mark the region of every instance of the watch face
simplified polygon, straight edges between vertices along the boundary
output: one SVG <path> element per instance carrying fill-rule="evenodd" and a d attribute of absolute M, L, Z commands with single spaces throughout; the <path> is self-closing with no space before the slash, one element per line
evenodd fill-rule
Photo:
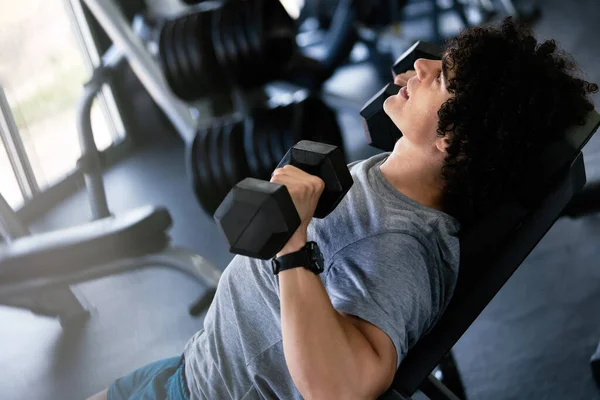
<path fill-rule="evenodd" d="M 310 243 L 311 264 L 321 273 L 324 269 L 324 261 L 323 256 L 316 242 L 310 242 Z"/>

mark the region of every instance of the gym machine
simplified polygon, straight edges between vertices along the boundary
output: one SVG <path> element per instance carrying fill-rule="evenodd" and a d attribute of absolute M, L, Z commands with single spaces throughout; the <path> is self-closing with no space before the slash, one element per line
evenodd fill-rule
<path fill-rule="evenodd" d="M 123 61 L 123 54 L 113 46 L 102 58 L 102 65 L 94 70 L 92 77 L 85 86 L 77 110 L 77 128 L 82 155 L 78 162 L 78 166 L 83 175 L 90 202 L 93 221 L 80 226 L 32 235 L 5 200 L 0 195 L 0 232 L 5 242 L 0 251 L 0 304 L 27 309 L 36 314 L 59 318 L 61 325 L 89 316 L 88 305 L 80 292 L 69 285 L 139 268 L 162 266 L 176 269 L 187 274 L 207 288 L 207 292 L 189 309 L 192 314 L 199 314 L 212 300 L 221 271 L 199 255 L 185 249 L 171 246 L 167 231 L 172 222 L 169 212 L 165 208 L 148 206 L 133 210 L 125 214 L 116 216 L 111 214 L 108 208 L 102 177 L 100 154 L 95 144 L 91 124 L 91 110 L 94 99 L 110 79 L 119 63 Z M 7 102 L 3 101 L 3 113 L 16 128 Z M 4 98 L 4 93 L 0 90 L 0 97 Z"/>

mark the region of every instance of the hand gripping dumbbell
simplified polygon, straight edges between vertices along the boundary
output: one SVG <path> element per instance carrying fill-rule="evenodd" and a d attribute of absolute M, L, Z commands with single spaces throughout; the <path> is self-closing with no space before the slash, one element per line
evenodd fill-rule
<path fill-rule="evenodd" d="M 252 178 L 247 178 L 240 182 L 230 191 L 216 211 L 214 217 L 230 245 L 230 252 L 255 258 L 266 259 L 273 258 L 286 244 L 300 225 L 301 221 L 287 188 L 283 185 L 273 183 Z M 325 188 L 317 205 L 314 217 L 323 218 L 334 210 L 353 184 L 353 180 L 347 166 L 341 149 L 335 146 L 311 141 L 300 141 L 287 152 L 277 168 L 290 164 L 312 175 L 318 176 L 325 182 Z"/>
<path fill-rule="evenodd" d="M 385 151 L 389 151 L 393 150 L 395 143 L 402 135 L 402 133 L 385 112 L 383 108 L 384 101 L 390 96 L 398 94 L 401 87 L 397 86 L 392 82 L 387 85 L 383 88 L 370 99 L 361 110 L 360 113 L 368 144 L 372 146 Z M 415 61 L 420 58 L 435 60 L 441 59 L 441 48 L 437 45 L 419 41 L 401 55 L 394 64 L 391 71 L 396 75 L 403 73 L 413 68 Z"/>

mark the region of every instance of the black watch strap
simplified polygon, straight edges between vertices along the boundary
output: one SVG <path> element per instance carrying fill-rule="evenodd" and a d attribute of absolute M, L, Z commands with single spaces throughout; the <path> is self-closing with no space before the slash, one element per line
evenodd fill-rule
<path fill-rule="evenodd" d="M 323 263 L 321 255 L 317 245 L 315 242 L 307 242 L 305 246 L 298 251 L 276 258 L 272 260 L 272 270 L 275 275 L 282 271 L 299 267 L 303 267 L 318 275 L 323 271 Z"/>

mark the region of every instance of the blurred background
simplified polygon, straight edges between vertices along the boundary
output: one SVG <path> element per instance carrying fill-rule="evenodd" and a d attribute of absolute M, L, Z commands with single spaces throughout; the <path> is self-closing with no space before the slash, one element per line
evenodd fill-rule
<path fill-rule="evenodd" d="M 237 0 L 218 1 L 138 0 L 86 1 L 0 0 L 0 193 L 20 223 L 31 236 L 83 225 L 108 213 L 97 212 L 103 196 L 89 193 L 91 172 L 101 173 L 110 214 L 120 216 L 145 205 L 166 207 L 171 221 L 155 229 L 163 235 L 168 226 L 171 243 L 201 256 L 214 269 L 222 272 L 233 256 L 211 215 L 233 185 L 248 176 L 267 179 L 287 149 L 299 140 L 308 139 L 341 145 L 348 163 L 382 152 L 369 144 L 359 114 L 365 103 L 392 79 L 391 66 L 417 40 L 440 44 L 466 27 L 495 24 L 510 15 L 531 27 L 539 39 L 556 39 L 560 47 L 572 55 L 587 80 L 600 83 L 599 21 L 600 5 L 596 0 L 563 1 L 555 0 Z M 10 284 L 0 265 L 0 399 L 82 399 L 107 387 L 115 379 L 157 359 L 179 355 L 188 339 L 202 327 L 204 310 L 190 314 L 189 306 L 198 298 L 210 298 L 211 287 L 174 270 L 156 267 L 98 274 L 73 282 L 69 289 L 89 312 L 85 318 L 58 316 L 39 291 L 15 301 L 2 299 L 5 292 L 18 299 L 17 284 Z M 584 216 L 560 219 L 453 349 L 468 399 L 600 399 L 589 364 L 600 338 L 600 218 L 587 210 Z M 594 138 L 584 149 L 588 186 L 600 180 L 600 139 Z M 98 157 L 83 157 L 81 132 L 91 128 Z M 53 274 L 46 252 L 37 271 L 29 273 L 27 282 Z M 82 117 L 84 87 L 96 89 L 88 120 Z M 4 235 L 4 246 L 10 246 L 10 235 Z M 591 209 L 600 206 L 597 193 Z"/>

